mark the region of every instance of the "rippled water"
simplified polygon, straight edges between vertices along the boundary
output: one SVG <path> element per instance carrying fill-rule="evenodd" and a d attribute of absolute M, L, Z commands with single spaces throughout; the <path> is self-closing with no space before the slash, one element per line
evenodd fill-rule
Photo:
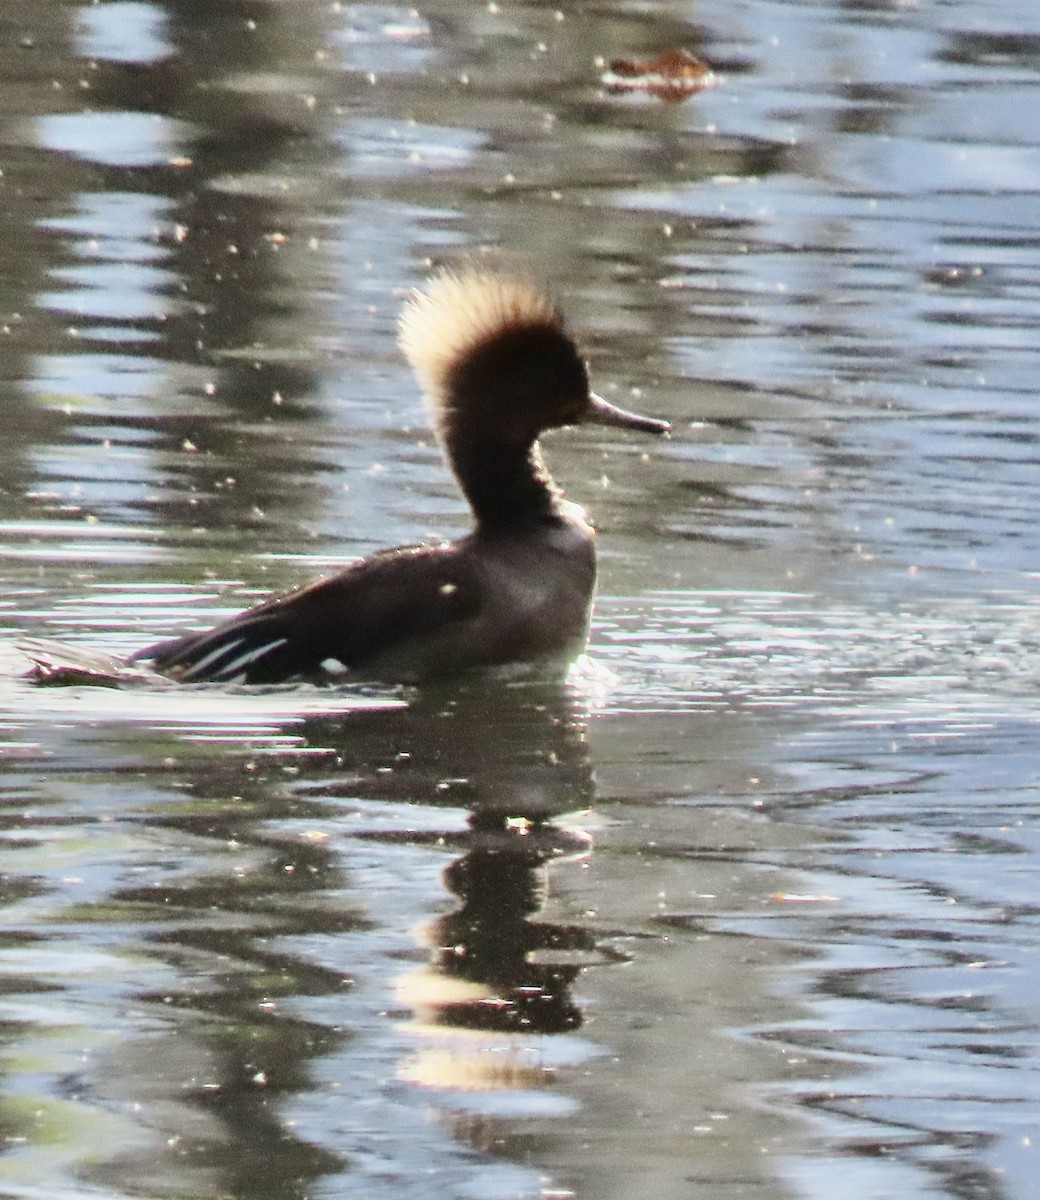
<path fill-rule="evenodd" d="M 1037 453 L 1040 296 L 1040 15 L 1026 0 L 872 3 L 369 4 L 163 0 L 48 4 L 6 0 L 0 15 L 1 191 L 0 730 L 3 931 L 0 935 L 0 1195 L 15 1196 L 461 1197 L 1030 1197 L 1036 1194 L 1040 956 Z M 51 636 L 125 652 L 386 544 L 457 531 L 465 520 L 393 341 L 401 298 L 433 265 L 489 251 L 548 281 L 581 334 L 599 391 L 676 423 L 665 444 L 600 429 L 556 433 L 547 449 L 555 473 L 601 526 L 601 591 L 589 654 L 564 685 L 481 680 L 427 691 L 30 689 L 19 677 L 18 636 Z M 715 85 L 680 103 L 600 86 L 610 61 L 682 46 L 712 63 Z"/>

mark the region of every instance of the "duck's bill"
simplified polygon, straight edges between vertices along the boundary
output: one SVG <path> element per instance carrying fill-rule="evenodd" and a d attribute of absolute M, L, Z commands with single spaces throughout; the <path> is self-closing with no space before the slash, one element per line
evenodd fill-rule
<path fill-rule="evenodd" d="M 619 408 L 595 393 L 590 391 L 588 405 L 584 417 L 584 422 L 610 426 L 626 428 L 649 433 L 663 434 L 671 430 L 670 422 L 638 414 Z"/>

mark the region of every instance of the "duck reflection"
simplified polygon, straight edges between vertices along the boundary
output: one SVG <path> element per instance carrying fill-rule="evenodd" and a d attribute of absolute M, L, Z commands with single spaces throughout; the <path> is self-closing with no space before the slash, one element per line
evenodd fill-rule
<path fill-rule="evenodd" d="M 445 883 L 461 902 L 455 911 L 431 925 L 426 938 L 433 951 L 431 974 L 470 985 L 453 996 L 438 996 L 436 987 L 414 996 L 439 1023 L 483 1030 L 557 1032 L 578 1027 L 581 1015 L 569 991 L 581 963 L 567 959 L 568 952 L 591 953 L 594 948 L 587 930 L 534 919 L 544 903 L 546 886 L 543 863 L 573 852 L 572 842 L 585 849 L 584 839 L 545 827 L 534 832 L 521 827 L 501 833 L 473 830 L 468 850 L 445 871 Z"/>
<path fill-rule="evenodd" d="M 604 959 L 591 932 L 580 925 L 539 918 L 549 894 L 550 873 L 575 864 L 589 852 L 592 838 L 580 828 L 581 812 L 592 803 L 594 785 L 587 747 L 587 710 L 580 694 L 561 684 L 528 684 L 506 687 L 477 684 L 420 695 L 407 712 L 382 712 L 349 719 L 349 748 L 341 762 L 357 792 L 467 807 L 466 828 L 450 837 L 461 852 L 444 871 L 444 883 L 457 902 L 453 910 L 418 929 L 416 937 L 429 953 L 427 962 L 397 979 L 396 995 L 420 1044 L 399 1071 L 406 1080 L 455 1093 L 537 1087 L 551 1079 L 541 1036 L 576 1030 L 583 1020 L 571 986 L 585 964 Z M 402 835 L 392 830 L 370 835 L 394 840 Z M 310 729 L 309 741 L 321 735 Z"/>
<path fill-rule="evenodd" d="M 558 816 L 588 808 L 595 792 L 587 748 L 587 710 L 592 701 L 584 688 L 567 682 L 534 680 L 510 684 L 475 677 L 472 681 L 426 688 L 412 695 L 406 707 L 374 707 L 339 716 L 309 718 L 302 731 L 308 746 L 329 748 L 335 755 L 335 768 L 326 775 L 331 791 L 342 792 L 345 775 L 355 796 L 466 808 L 472 830 L 510 829 L 506 819 L 523 819 L 538 827 Z"/>

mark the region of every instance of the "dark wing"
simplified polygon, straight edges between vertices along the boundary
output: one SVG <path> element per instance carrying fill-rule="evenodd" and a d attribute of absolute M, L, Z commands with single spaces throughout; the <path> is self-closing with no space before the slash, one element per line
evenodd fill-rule
<path fill-rule="evenodd" d="M 259 604 L 210 631 L 160 643 L 135 654 L 134 661 L 151 660 L 155 669 L 182 682 L 278 683 L 295 678 L 350 673 L 361 675 L 403 643 L 432 637 L 476 614 L 481 605 L 481 583 L 466 558 L 452 545 L 411 547 L 379 553 L 332 577 Z M 406 669 L 392 677 L 408 679 L 411 673 Z"/>

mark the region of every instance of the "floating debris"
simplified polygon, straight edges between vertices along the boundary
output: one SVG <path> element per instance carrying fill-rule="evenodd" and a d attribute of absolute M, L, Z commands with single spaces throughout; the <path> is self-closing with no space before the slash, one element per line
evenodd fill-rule
<path fill-rule="evenodd" d="M 641 91 L 670 102 L 680 101 L 714 84 L 715 77 L 710 66 L 691 52 L 684 49 L 671 49 L 649 59 L 630 59 L 624 58 L 612 60 L 601 78 L 604 87 L 610 92 Z"/>

